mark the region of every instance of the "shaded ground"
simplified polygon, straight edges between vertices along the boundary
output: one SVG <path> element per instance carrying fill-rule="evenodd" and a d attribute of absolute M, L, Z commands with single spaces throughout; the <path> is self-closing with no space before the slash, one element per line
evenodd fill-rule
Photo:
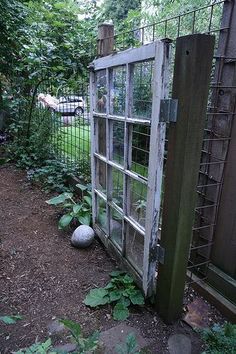
<path fill-rule="evenodd" d="M 107 307 L 100 309 L 92 310 L 86 307 L 82 302 L 90 289 L 99 286 L 104 286 L 109 278 L 109 272 L 115 268 L 115 264 L 98 242 L 94 243 L 92 247 L 86 250 L 78 250 L 70 246 L 69 235 L 57 230 L 57 216 L 54 208 L 49 206 L 44 202 L 49 197 L 35 187 L 30 186 L 25 177 L 25 173 L 10 166 L 0 168 L 0 287 L 0 315 L 21 314 L 24 319 L 9 327 L 0 322 L 0 353 L 7 353 L 32 344 L 36 338 L 43 340 L 49 336 L 47 328 L 52 319 L 66 318 L 74 320 L 82 325 L 84 332 L 88 334 L 95 330 L 106 330 L 118 324 L 111 317 L 111 308 Z M 139 329 L 147 341 L 153 343 L 150 348 L 152 353 L 167 353 L 167 341 L 171 333 L 183 333 L 190 337 L 192 344 L 192 353 L 201 353 L 202 345 L 198 335 L 187 326 L 181 322 L 173 326 L 166 326 L 151 308 L 139 308 L 134 310 L 126 323 Z M 55 337 L 55 341 L 59 342 L 59 338 Z"/>

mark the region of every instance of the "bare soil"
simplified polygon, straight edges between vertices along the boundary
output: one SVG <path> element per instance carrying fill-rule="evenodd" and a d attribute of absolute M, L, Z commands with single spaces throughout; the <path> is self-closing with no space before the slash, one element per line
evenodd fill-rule
<path fill-rule="evenodd" d="M 89 249 L 75 249 L 70 244 L 70 234 L 57 230 L 57 214 L 54 208 L 44 202 L 50 197 L 36 187 L 32 187 L 27 181 L 25 173 L 9 165 L 0 168 L 0 315 L 20 314 L 24 318 L 13 325 L 6 325 L 0 322 L 0 353 L 9 353 L 30 345 L 37 339 L 41 341 L 48 338 L 48 325 L 55 319 L 68 318 L 80 323 L 86 335 L 95 330 L 104 331 L 118 324 L 111 316 L 111 308 L 91 309 L 83 305 L 83 300 L 90 289 L 100 286 L 105 286 L 109 278 L 109 272 L 115 269 L 116 265 L 99 242 L 95 241 Z M 192 353 L 202 353 L 202 343 L 198 334 L 181 321 L 172 326 L 165 325 L 152 308 L 146 307 L 133 309 L 130 317 L 126 323 L 139 329 L 146 340 L 151 343 L 150 353 L 168 353 L 167 346 L 167 340 L 172 333 L 183 333 L 190 337 L 192 342 Z M 60 337 L 54 336 L 54 343 L 60 343 Z"/>

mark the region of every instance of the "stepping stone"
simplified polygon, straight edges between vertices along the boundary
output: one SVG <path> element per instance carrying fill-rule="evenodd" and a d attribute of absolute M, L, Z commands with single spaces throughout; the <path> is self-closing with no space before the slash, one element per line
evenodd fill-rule
<path fill-rule="evenodd" d="M 191 354 L 191 342 L 190 338 L 185 335 L 181 334 L 173 334 L 175 335 L 171 335 L 168 340 L 168 345 L 169 353 L 172 354 Z"/>
<path fill-rule="evenodd" d="M 117 350 L 116 349 L 117 345 L 121 345 L 125 347 L 126 339 L 128 335 L 132 333 L 135 336 L 137 345 L 137 350 L 140 350 L 146 347 L 151 344 L 151 343 L 144 339 L 141 335 L 138 329 L 132 327 L 125 324 L 121 324 L 119 325 L 114 327 L 108 330 L 101 333 L 100 338 L 99 344 L 103 349 L 102 353 L 105 354 L 117 354 Z"/>
<path fill-rule="evenodd" d="M 48 331 L 49 335 L 57 334 L 62 332 L 65 331 L 65 328 L 63 324 L 56 320 L 53 321 L 48 324 Z"/>

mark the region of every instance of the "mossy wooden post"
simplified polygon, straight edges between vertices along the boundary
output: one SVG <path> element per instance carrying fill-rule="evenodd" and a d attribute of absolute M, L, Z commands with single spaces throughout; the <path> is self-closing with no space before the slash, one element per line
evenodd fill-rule
<path fill-rule="evenodd" d="M 206 116 L 207 103 L 214 46 L 214 37 L 210 35 L 196 34 L 177 38 L 172 99 L 178 99 L 177 123 L 170 123 L 168 141 L 168 153 L 166 171 L 161 240 L 161 245 L 164 249 L 164 264 L 159 264 L 156 303 L 160 314 L 166 323 L 171 323 L 180 317 L 182 310 L 183 298 L 186 275 L 186 271 L 190 246 L 196 196 L 196 191 L 204 127 Z"/>

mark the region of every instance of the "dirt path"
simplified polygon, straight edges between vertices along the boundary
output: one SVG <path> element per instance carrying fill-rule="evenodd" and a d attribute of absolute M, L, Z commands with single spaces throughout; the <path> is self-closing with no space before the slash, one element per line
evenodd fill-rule
<path fill-rule="evenodd" d="M 78 250 L 70 246 L 69 235 L 57 230 L 57 218 L 54 208 L 47 205 L 45 201 L 48 197 L 38 189 L 29 185 L 25 177 L 25 173 L 9 166 L 0 168 L 0 239 L 1 243 L 0 254 L 0 315 L 21 314 L 24 319 L 9 327 L 0 322 L 0 352 L 5 354 L 32 344 L 36 338 L 43 340 L 48 337 L 48 325 L 53 319 L 65 318 L 74 320 L 81 324 L 85 333 L 89 333 L 94 330 L 102 331 L 110 328 L 118 324 L 111 317 L 111 309 L 107 307 L 103 309 L 90 310 L 82 302 L 91 287 L 104 286 L 109 278 L 109 272 L 115 268 L 115 264 L 99 243 L 95 242 L 92 247 L 86 250 Z M 172 333 L 183 333 L 189 336 L 192 342 L 192 353 L 201 353 L 201 342 L 198 336 L 188 326 L 178 323 L 174 326 L 166 326 L 155 313 L 146 308 L 134 310 L 126 323 L 139 329 L 144 337 L 154 343 L 151 347 L 151 353 L 166 353 L 168 336 Z M 59 337 L 54 339 L 59 342 Z"/>

